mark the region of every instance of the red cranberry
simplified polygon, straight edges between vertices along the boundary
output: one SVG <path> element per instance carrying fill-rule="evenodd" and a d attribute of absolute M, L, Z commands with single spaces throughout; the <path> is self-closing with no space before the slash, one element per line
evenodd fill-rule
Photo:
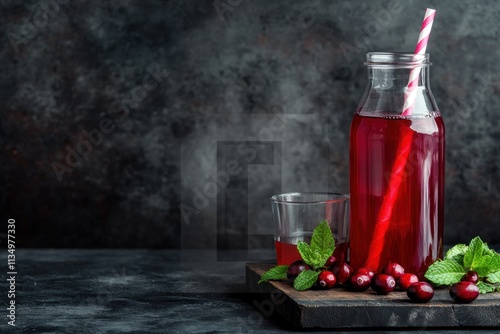
<path fill-rule="evenodd" d="M 317 282 L 320 287 L 324 289 L 329 289 L 335 286 L 337 280 L 335 276 L 332 272 L 328 271 L 324 271 L 320 273 L 318 277 Z"/>
<path fill-rule="evenodd" d="M 311 268 L 302 260 L 298 260 L 289 265 L 287 272 L 287 277 L 290 279 L 292 279 L 296 277 L 302 272 L 305 270 L 307 270 Z"/>
<path fill-rule="evenodd" d="M 370 286 L 371 282 L 371 277 L 367 274 L 359 273 L 355 273 L 350 277 L 349 281 L 351 289 L 355 291 L 363 291 L 367 290 Z"/>
<path fill-rule="evenodd" d="M 466 281 L 462 281 L 453 285 L 450 289 L 450 295 L 455 302 L 460 303 L 469 303 L 473 301 L 477 298 L 479 294 L 479 290 L 476 284 Z"/>
<path fill-rule="evenodd" d="M 329 257 L 324 266 L 329 267 L 333 265 L 337 262 L 337 260 L 333 255 Z"/>
<path fill-rule="evenodd" d="M 405 273 L 405 272 L 404 268 L 400 265 L 396 263 L 389 263 L 383 268 L 382 273 L 392 276 L 393 278 L 397 280 L 401 275 Z"/>
<path fill-rule="evenodd" d="M 343 262 L 338 262 L 328 269 L 334 273 L 336 277 L 339 284 L 345 284 L 349 279 L 352 274 L 352 270 L 350 266 L 347 263 Z"/>
<path fill-rule="evenodd" d="M 421 303 L 425 303 L 429 301 L 433 298 L 434 294 L 434 290 L 432 286 L 428 283 L 424 282 L 417 282 L 410 285 L 407 290 L 407 294 L 410 299 L 411 300 L 415 302 Z"/>
<path fill-rule="evenodd" d="M 468 271 L 463 277 L 461 280 L 461 281 L 465 281 L 469 282 L 476 283 L 480 280 L 479 279 L 477 272 L 473 271 Z"/>
<path fill-rule="evenodd" d="M 371 282 L 371 288 L 376 292 L 379 294 L 387 294 L 395 289 L 396 283 L 395 279 L 390 275 L 386 274 L 376 274 L 373 278 Z"/>
<path fill-rule="evenodd" d="M 365 267 L 361 267 L 355 271 L 355 274 L 363 274 L 367 275 L 372 279 L 375 274 L 371 269 Z"/>
<path fill-rule="evenodd" d="M 404 273 L 406 274 L 401 275 L 399 279 L 398 278 L 398 283 L 399 287 L 403 290 L 407 290 L 411 284 L 412 285 L 414 283 L 419 282 L 419 280 L 417 276 L 413 274 L 409 273 Z"/>

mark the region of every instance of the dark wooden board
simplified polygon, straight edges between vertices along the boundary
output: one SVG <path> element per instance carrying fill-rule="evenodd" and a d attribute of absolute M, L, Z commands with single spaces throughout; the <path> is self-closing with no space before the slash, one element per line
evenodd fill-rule
<path fill-rule="evenodd" d="M 459 327 L 500 327 L 500 293 L 492 293 L 480 295 L 475 301 L 469 304 L 458 304 L 453 302 L 446 288 L 436 289 L 434 298 L 430 302 L 423 304 L 414 303 L 409 300 L 404 291 L 396 291 L 384 296 L 378 295 L 370 289 L 364 292 L 351 292 L 341 288 L 335 288 L 327 291 L 319 290 L 297 291 L 287 282 L 272 281 L 256 284 L 263 273 L 274 265 L 270 264 L 251 264 L 246 264 L 246 284 L 249 291 L 260 295 L 261 301 L 255 304 L 266 317 L 274 311 L 279 313 L 289 322 L 298 328 L 327 328 L 331 329 L 344 328 L 431 328 L 444 327 L 448 328 Z"/>

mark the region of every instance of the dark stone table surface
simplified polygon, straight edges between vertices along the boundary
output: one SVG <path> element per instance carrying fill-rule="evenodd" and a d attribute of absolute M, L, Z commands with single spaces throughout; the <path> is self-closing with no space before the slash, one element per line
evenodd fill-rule
<path fill-rule="evenodd" d="M 252 253 L 233 252 L 229 255 L 210 250 L 137 250 L 21 249 L 16 251 L 16 328 L 8 326 L 6 318 L 7 282 L 2 278 L 3 286 L 2 306 L 3 312 L 0 333 L 181 333 L 286 333 L 294 330 L 275 314 L 264 316 L 257 309 L 257 299 L 245 290 L 245 262 L 259 262 L 273 258 L 273 250 L 263 250 Z M 2 251 L 3 268 L 7 268 L 7 253 Z M 477 330 L 482 334 L 499 332 L 493 329 Z M 441 330 L 442 333 L 464 333 L 458 330 Z M 397 333 L 405 331 L 391 331 Z"/>

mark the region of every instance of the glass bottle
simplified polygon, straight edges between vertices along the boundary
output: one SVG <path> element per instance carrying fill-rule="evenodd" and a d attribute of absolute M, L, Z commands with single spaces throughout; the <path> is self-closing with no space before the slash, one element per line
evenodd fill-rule
<path fill-rule="evenodd" d="M 354 269 L 365 266 L 379 272 L 388 262 L 398 262 L 409 272 L 422 276 L 429 265 L 442 256 L 443 248 L 444 163 L 445 131 L 443 121 L 429 86 L 429 55 L 417 55 L 405 53 L 388 53 L 372 52 L 367 54 L 368 85 L 353 118 L 350 131 L 350 180 L 351 204 L 350 260 Z M 415 98 L 410 115 L 403 116 L 404 101 L 409 98 L 408 82 L 412 68 L 419 72 L 418 82 L 414 90 Z"/>

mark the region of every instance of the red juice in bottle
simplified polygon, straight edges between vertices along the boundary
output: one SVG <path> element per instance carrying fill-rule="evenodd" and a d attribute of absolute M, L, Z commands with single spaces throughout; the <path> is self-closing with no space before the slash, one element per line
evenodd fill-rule
<path fill-rule="evenodd" d="M 439 113 L 431 113 L 426 116 L 405 118 L 396 116 L 363 116 L 356 113 L 351 124 L 350 139 L 350 170 L 351 212 L 350 257 L 352 268 L 358 268 L 364 266 L 374 234 L 381 207 L 387 192 L 393 166 L 395 161 L 401 139 L 411 131 L 411 146 L 390 218 L 387 230 L 382 241 L 382 251 L 378 268 L 370 268 L 376 271 L 381 271 L 382 267 L 389 262 L 398 262 L 409 272 L 422 276 L 426 269 L 437 258 L 442 256 L 444 181 L 444 125 Z"/>

